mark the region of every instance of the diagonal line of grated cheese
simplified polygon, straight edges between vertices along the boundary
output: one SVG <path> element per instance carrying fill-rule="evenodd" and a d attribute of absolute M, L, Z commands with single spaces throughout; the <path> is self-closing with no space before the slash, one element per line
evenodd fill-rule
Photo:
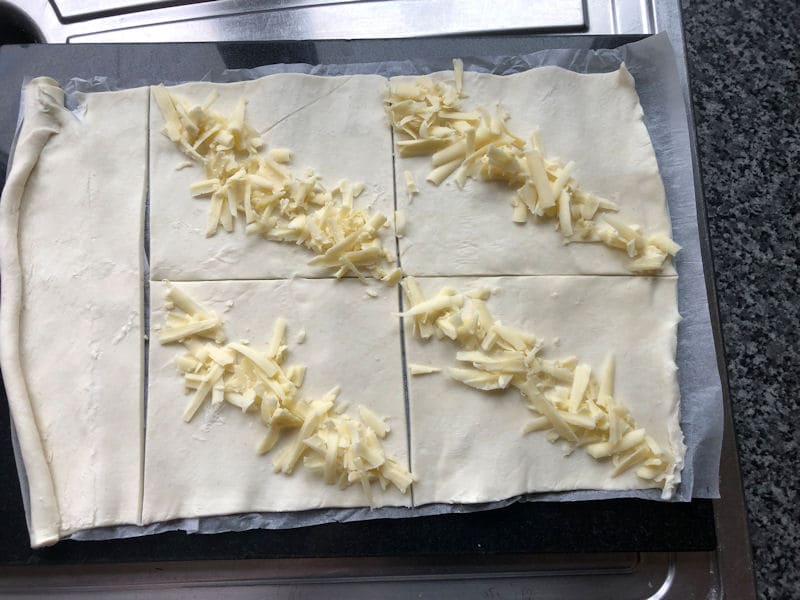
<path fill-rule="evenodd" d="M 608 214 L 618 211 L 618 205 L 582 189 L 572 175 L 573 163 L 564 164 L 556 157 L 547 157 L 537 129 L 528 142 L 513 134 L 505 125 L 509 115 L 499 110 L 493 116 L 482 106 L 466 113 L 462 108 L 463 86 L 463 62 L 455 59 L 453 84 L 423 76 L 412 82 L 407 80 L 391 82 L 385 101 L 388 120 L 398 136 L 397 149 L 401 157 L 430 156 L 433 168 L 425 180 L 437 186 L 455 174 L 457 186 L 463 187 L 468 179 L 502 182 L 514 188 L 512 221 L 521 224 L 527 223 L 529 217 L 554 220 L 566 242 L 601 243 L 626 253 L 630 259 L 628 269 L 634 273 L 653 273 L 661 270 L 669 256 L 674 256 L 681 248 L 665 234 L 644 235 L 639 226 L 626 224 Z M 410 173 L 405 172 L 408 197 L 418 192 Z"/>
<path fill-rule="evenodd" d="M 191 196 L 210 201 L 206 237 L 215 235 L 220 227 L 231 233 L 240 214 L 248 235 L 259 235 L 269 240 L 297 244 L 318 255 L 316 263 L 334 271 L 337 278 L 352 274 L 364 282 L 366 274 L 391 286 L 398 283 L 401 275 L 394 254 L 383 246 L 380 235 L 381 228 L 388 227 L 386 216 L 354 207 L 354 202 L 365 189 L 362 183 L 341 180 L 331 189 L 326 189 L 313 171 L 297 174 L 288 167 L 294 156 L 290 149 L 274 148 L 264 154 L 264 143 L 259 134 L 246 121 L 246 100 L 242 97 L 232 114 L 226 117 L 211 109 L 214 96 L 201 105 L 194 105 L 177 95 L 170 94 L 162 84 L 151 88 L 165 122 L 163 133 L 188 156 L 204 168 L 204 177 L 191 185 Z"/>
<path fill-rule="evenodd" d="M 613 398 L 615 370 L 613 358 L 609 357 L 598 380 L 593 375 L 590 367 L 573 357 L 554 360 L 542 356 L 543 342 L 530 333 L 517 330 L 493 318 L 485 302 L 486 294 L 483 290 L 460 295 L 450 288 L 444 288 L 435 296 L 426 299 L 415 279 L 408 275 L 401 284 L 410 307 L 401 315 L 412 321 L 414 334 L 422 338 L 450 339 L 460 348 L 455 358 L 463 365 L 447 370 L 450 377 L 478 390 L 489 391 L 514 387 L 519 391 L 533 415 L 523 432 L 547 431 L 550 441 L 564 440 L 570 452 L 579 446 L 596 460 L 608 460 L 612 467 L 612 478 L 634 467 L 638 477 L 659 484 L 665 499 L 671 497 L 678 480 L 676 460 L 670 452 L 661 448 L 634 420 L 627 409 Z M 423 366 L 421 373 L 432 372 Z M 413 375 L 416 364 L 409 367 Z"/>
<path fill-rule="evenodd" d="M 359 419 L 344 414 L 343 403 L 338 401 L 338 386 L 317 400 L 300 399 L 299 393 L 306 371 L 305 365 L 284 365 L 287 352 L 286 338 L 287 322 L 281 318 L 276 320 L 270 342 L 266 348 L 257 348 L 244 341 L 226 343 L 221 319 L 178 288 L 169 285 L 166 293 L 167 323 L 158 331 L 161 344 L 182 343 L 186 351 L 176 356 L 175 365 L 184 377 L 185 389 L 193 394 L 184 412 L 184 421 L 189 422 L 206 402 L 217 404 L 226 402 L 258 418 L 268 430 L 256 449 L 261 455 L 270 452 L 282 437 L 289 438 L 274 460 L 274 470 L 288 475 L 300 464 L 321 476 L 326 483 L 344 487 L 357 483 L 362 487 L 370 506 L 374 505 L 371 485 L 377 482 L 384 490 L 391 484 L 404 494 L 415 479 L 411 473 L 385 453 L 381 441 L 391 431 L 384 419 L 365 406 L 359 406 Z"/>

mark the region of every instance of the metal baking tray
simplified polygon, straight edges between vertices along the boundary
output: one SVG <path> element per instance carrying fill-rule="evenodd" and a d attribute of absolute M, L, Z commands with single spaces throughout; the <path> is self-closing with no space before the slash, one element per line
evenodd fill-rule
<path fill-rule="evenodd" d="M 8 525 L 0 549 L 0 593 L 24 594 L 35 580 L 36 592 L 52 591 L 68 596 L 217 598 L 223 593 L 232 598 L 319 596 L 332 598 L 397 597 L 568 598 L 572 597 L 659 598 L 721 597 L 722 589 L 752 589 L 742 498 L 735 447 L 731 433 L 727 383 L 704 206 L 698 193 L 698 217 L 727 417 L 722 466 L 722 503 L 698 500 L 680 505 L 631 500 L 570 503 L 524 503 L 491 512 L 319 526 L 300 529 L 189 536 L 174 532 L 143 538 L 97 542 L 62 541 L 54 547 L 33 551 L 29 548 L 21 500 L 13 484 L 0 493 L 0 504 Z M 277 62 L 325 63 L 390 60 L 401 58 L 517 54 L 558 47 L 614 47 L 638 38 L 633 36 L 544 36 L 540 35 L 381 40 L 200 44 L 0 47 L 0 70 L 7 74 L 5 91 L 0 92 L 0 168 L 4 172 L 17 115 L 20 84 L 24 75 L 49 75 L 61 80 L 104 73 L 125 87 L 151 80 L 200 79 L 209 69 L 242 68 Z M 0 471 L 12 482 L 16 475 L 7 437 L 9 427 L 7 411 L 0 411 Z"/>

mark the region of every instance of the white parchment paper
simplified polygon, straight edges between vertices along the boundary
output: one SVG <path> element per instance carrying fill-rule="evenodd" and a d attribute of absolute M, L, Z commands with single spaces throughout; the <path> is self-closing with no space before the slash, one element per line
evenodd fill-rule
<path fill-rule="evenodd" d="M 504 75 L 546 65 L 557 66 L 581 73 L 606 72 L 617 69 L 623 61 L 634 78 L 644 113 L 644 119 L 653 143 L 666 192 L 675 240 L 683 247 L 675 262 L 678 273 L 678 302 L 682 319 L 678 329 L 677 365 L 681 397 L 681 423 L 687 449 L 681 483 L 672 501 L 719 497 L 718 483 L 723 421 L 722 397 L 701 255 L 688 120 L 673 50 L 665 33 L 611 50 L 549 50 L 521 56 L 464 58 L 465 69 Z M 532 494 L 486 504 L 460 505 L 435 504 L 414 508 L 328 509 L 283 513 L 257 513 L 181 520 L 144 526 L 119 526 L 82 531 L 72 535 L 72 539 L 105 539 L 130 537 L 173 530 L 202 533 L 212 533 L 263 528 L 290 528 L 324 523 L 470 512 L 502 507 L 518 501 L 561 501 L 594 500 L 628 497 L 660 500 L 660 490 L 600 491 L 583 490 L 567 492 Z M 211 74 L 205 80 L 220 82 L 242 81 L 282 72 L 294 72 L 318 75 L 378 74 L 386 76 L 422 74 L 451 68 L 451 64 L 440 61 L 406 61 L 337 65 L 282 64 Z M 91 81 L 73 80 L 66 86 L 70 105 L 77 106 L 76 93 L 115 89 L 108 79 L 98 77 Z M 16 452 L 23 493 L 27 501 L 27 485 L 20 457 Z"/>

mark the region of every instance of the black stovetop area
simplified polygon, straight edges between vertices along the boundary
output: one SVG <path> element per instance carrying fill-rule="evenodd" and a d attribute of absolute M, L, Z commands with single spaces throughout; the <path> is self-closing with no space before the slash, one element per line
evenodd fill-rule
<path fill-rule="evenodd" d="M 6 483 L 0 490 L 0 564 L 54 564 L 223 559 L 360 556 L 467 555 L 522 553 L 561 553 L 713 550 L 716 546 L 712 501 L 698 499 L 689 503 L 663 503 L 639 500 L 619 500 L 580 502 L 537 502 L 517 503 L 502 509 L 462 514 L 330 524 L 286 530 L 265 530 L 209 535 L 190 535 L 178 532 L 121 540 L 97 541 L 63 541 L 52 547 L 31 551 L 11 444 L 9 416 L 4 388 L 0 400 L 0 477 Z M 351 63 L 424 57 L 447 69 L 453 56 L 512 55 L 559 47 L 614 47 L 638 38 L 629 36 L 598 37 L 584 36 L 485 36 L 400 40 L 138 45 L 96 45 L 0 46 L 0 68 L 4 85 L 0 89 L 0 185 L 3 181 L 18 114 L 20 90 L 25 77 L 47 75 L 64 83 L 72 77 L 90 78 L 103 75 L 120 87 L 203 78 L 207 73 L 272 63 Z"/>

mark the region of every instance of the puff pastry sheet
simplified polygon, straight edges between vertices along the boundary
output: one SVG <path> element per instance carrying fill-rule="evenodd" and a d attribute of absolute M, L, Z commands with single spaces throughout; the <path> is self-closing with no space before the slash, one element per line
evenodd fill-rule
<path fill-rule="evenodd" d="M 145 88 L 85 95 L 76 115 L 63 110 L 63 94 L 53 81 L 35 79 L 27 93 L 25 120 L 0 209 L 2 273 L 2 367 L 29 485 L 32 545 L 45 545 L 82 528 L 250 512 L 363 506 L 367 503 L 358 485 L 342 491 L 300 468 L 291 477 L 273 473 L 272 455 L 259 456 L 255 448 L 265 431 L 258 418 L 228 405 L 202 408 L 188 425 L 181 419 L 187 397 L 173 361 L 181 347 L 150 341 L 147 408 L 142 407 L 143 210 L 149 158 L 151 327 L 163 321 L 164 278 L 224 316 L 227 339 L 266 343 L 278 316 L 288 321 L 288 362 L 308 365 L 304 394 L 315 397 L 340 384 L 342 401 L 365 405 L 389 419 L 392 431 L 384 443 L 388 454 L 414 471 L 414 504 L 487 502 L 535 491 L 640 488 L 647 485 L 630 472 L 611 480 L 609 467 L 577 450 L 567 457 L 541 433 L 521 434 L 529 413 L 516 391 L 487 395 L 440 375 L 409 376 L 406 406 L 397 288 L 371 285 L 379 297 L 370 299 L 360 281 L 331 279 L 328 272 L 307 266 L 310 255 L 304 248 L 247 236 L 240 221 L 233 232 L 204 237 L 209 202 L 191 198 L 190 184 L 204 176 L 199 166 L 175 170 L 187 158 L 161 132 L 161 114 Z M 597 244 L 565 244 L 552 222 L 513 224 L 509 188 L 471 180 L 463 191 L 450 182 L 437 188 L 424 181 L 431 168 L 429 157 L 392 159 L 392 136 L 382 106 L 388 80 L 380 76 L 324 77 L 282 74 L 235 84 L 190 83 L 169 90 L 199 103 L 218 91 L 215 109 L 228 115 L 242 95 L 248 100 L 247 118 L 269 146 L 294 150 L 293 169 L 313 168 L 327 187 L 344 178 L 367 184 L 359 203 L 390 216 L 397 207 L 408 221 L 398 247 L 404 272 L 416 275 L 428 295 L 446 284 L 461 289 L 482 284 L 503 289 L 488 302 L 497 318 L 548 339 L 553 357 L 575 355 L 598 371 L 608 353 L 617 356 L 617 397 L 658 442 L 683 455 L 675 358 L 677 312 L 675 271 L 669 265 L 659 277 L 630 277 L 624 254 Z M 654 233 L 671 231 L 663 187 L 632 79 L 626 70 L 589 76 L 547 66 L 507 77 L 465 72 L 466 107 L 499 103 L 513 116 L 508 127 L 525 138 L 538 126 L 548 155 L 575 162 L 574 176 L 584 189 L 618 202 L 621 218 Z M 405 334 L 406 362 L 456 367 L 455 347 L 445 341 L 421 342 Z M 412 496 L 374 489 L 378 506 L 410 506 Z M 403 171 L 411 170 L 422 192 L 409 202 L 404 187 Z M 295 343 L 300 328 L 308 333 L 303 344 Z"/>

